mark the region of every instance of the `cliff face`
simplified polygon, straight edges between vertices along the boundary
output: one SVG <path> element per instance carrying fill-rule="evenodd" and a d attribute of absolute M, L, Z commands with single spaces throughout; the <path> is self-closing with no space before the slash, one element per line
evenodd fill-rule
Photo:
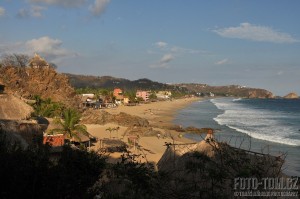
<path fill-rule="evenodd" d="M 74 99 L 76 94 L 74 89 L 70 86 L 68 78 L 64 75 L 57 73 L 54 69 L 50 68 L 34 68 L 28 67 L 24 68 L 12 67 L 4 67 L 0 69 L 0 80 L 5 86 L 5 93 L 12 94 L 26 98 L 31 98 L 35 95 L 39 95 L 43 98 L 50 98 L 54 101 L 63 103 L 68 106 L 76 106 L 77 101 Z"/>
<path fill-rule="evenodd" d="M 210 86 L 206 84 L 178 84 L 176 85 L 184 87 L 191 91 L 198 93 L 213 93 L 218 96 L 234 96 L 238 97 L 255 98 L 274 98 L 273 94 L 269 91 L 263 89 L 253 88 L 244 87 L 236 85 L 224 86 Z"/>
<path fill-rule="evenodd" d="M 289 95 L 284 96 L 285 99 L 298 99 L 299 97 L 297 94 L 292 92 L 292 93 L 287 94 Z"/>

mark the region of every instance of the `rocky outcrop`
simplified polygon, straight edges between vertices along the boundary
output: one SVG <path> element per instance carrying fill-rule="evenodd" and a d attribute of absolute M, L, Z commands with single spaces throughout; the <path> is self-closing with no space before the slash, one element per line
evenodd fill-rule
<path fill-rule="evenodd" d="M 274 98 L 273 94 L 271 92 L 261 89 L 250 89 L 248 93 L 248 98 Z"/>
<path fill-rule="evenodd" d="M 147 127 L 149 126 L 149 122 L 145 119 L 137 116 L 127 114 L 127 113 L 122 112 L 118 114 L 114 115 L 102 110 L 100 110 L 102 111 L 89 109 L 85 111 L 82 115 L 81 123 L 84 124 L 98 124 L 103 125 L 109 123 L 115 123 L 121 126 L 126 126 L 131 127 L 129 126 Z"/>
<path fill-rule="evenodd" d="M 176 85 L 181 87 L 186 88 L 191 92 L 200 93 L 203 95 L 208 95 L 208 97 L 211 93 L 215 96 L 231 96 L 249 98 L 274 98 L 273 93 L 264 89 L 255 88 L 251 88 L 237 85 L 221 86 L 212 86 L 205 84 L 195 84 L 191 83 L 189 84 L 176 84 Z"/>
<path fill-rule="evenodd" d="M 50 68 L 36 68 L 28 67 L 24 68 L 16 67 L 4 67 L 0 69 L 0 80 L 5 86 L 5 93 L 13 94 L 17 96 L 30 99 L 35 95 L 38 95 L 45 99 L 50 98 L 54 101 L 63 103 L 68 106 L 77 106 L 80 100 L 76 100 L 76 94 L 74 88 L 70 86 L 68 78 L 64 75 L 57 73 L 54 69 Z"/>
<path fill-rule="evenodd" d="M 286 99 L 298 99 L 299 97 L 296 93 L 292 92 L 293 93 L 290 93 L 283 97 Z"/>

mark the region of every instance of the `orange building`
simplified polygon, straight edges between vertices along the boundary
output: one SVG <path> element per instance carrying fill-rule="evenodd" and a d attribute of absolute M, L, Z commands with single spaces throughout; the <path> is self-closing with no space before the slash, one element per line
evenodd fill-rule
<path fill-rule="evenodd" d="M 65 143 L 65 138 L 63 134 L 59 134 L 55 135 L 44 135 L 43 138 L 43 144 L 48 144 L 53 147 L 63 146 Z"/>

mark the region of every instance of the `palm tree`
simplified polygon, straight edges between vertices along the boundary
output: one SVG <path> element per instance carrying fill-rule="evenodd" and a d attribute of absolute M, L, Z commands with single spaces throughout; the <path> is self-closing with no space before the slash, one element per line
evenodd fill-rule
<path fill-rule="evenodd" d="M 114 129 L 116 128 L 112 128 L 110 127 L 105 130 L 110 132 L 110 140 L 111 138 L 111 132 L 116 130 Z"/>
<path fill-rule="evenodd" d="M 60 125 L 61 128 L 51 130 L 51 132 L 61 133 L 65 135 L 65 137 L 71 140 L 72 141 L 74 141 L 74 138 L 81 140 L 79 136 L 81 134 L 88 136 L 89 136 L 85 125 L 83 125 L 79 124 L 80 119 L 80 115 L 76 110 L 72 109 L 68 108 L 70 109 L 66 109 L 63 113 L 63 120 L 59 118 L 55 122 Z"/>

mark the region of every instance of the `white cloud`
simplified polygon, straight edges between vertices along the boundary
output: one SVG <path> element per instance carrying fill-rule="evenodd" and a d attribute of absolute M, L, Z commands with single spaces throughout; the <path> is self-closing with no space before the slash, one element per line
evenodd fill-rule
<path fill-rule="evenodd" d="M 156 46 L 160 48 L 165 48 L 168 44 L 166 42 L 160 41 L 158 42 L 156 42 L 155 45 Z"/>
<path fill-rule="evenodd" d="M 88 1 L 86 0 L 29 0 L 29 2 L 34 3 L 42 3 L 50 5 L 54 5 L 66 7 L 77 7 L 82 5 Z"/>
<path fill-rule="evenodd" d="M 228 63 L 229 60 L 227 58 L 216 62 L 215 64 L 218 65 L 222 65 Z"/>
<path fill-rule="evenodd" d="M 291 35 L 274 30 L 271 27 L 253 25 L 249 23 L 242 23 L 239 25 L 241 26 L 218 29 L 214 30 L 214 32 L 223 37 L 232 38 L 244 39 L 248 40 L 257 41 L 269 42 L 278 43 L 293 43 L 298 42 L 300 41 L 296 39 L 291 36 Z"/>
<path fill-rule="evenodd" d="M 186 48 L 181 47 L 177 46 L 171 46 L 167 43 L 163 41 L 159 41 L 154 44 L 154 45 L 160 49 L 161 50 L 165 52 L 181 54 L 192 54 L 207 53 L 207 51 L 202 50 L 198 50 Z"/>
<path fill-rule="evenodd" d="M 30 10 L 25 8 L 20 9 L 17 14 L 18 17 L 22 18 L 26 18 L 31 16 L 34 17 L 39 18 L 43 17 L 42 11 L 47 9 L 45 8 L 47 7 L 38 6 L 35 5 L 31 6 Z"/>
<path fill-rule="evenodd" d="M 42 55 L 46 58 L 50 60 L 54 60 L 69 56 L 76 55 L 75 53 L 63 48 L 62 47 L 63 42 L 62 41 L 57 39 L 53 39 L 47 36 L 46 36 L 39 38 L 30 40 L 25 43 L 25 48 L 27 48 L 31 53 L 35 53 L 36 52 Z"/>
<path fill-rule="evenodd" d="M 169 62 L 173 60 L 174 58 L 175 57 L 171 54 L 166 54 L 161 58 L 160 63 L 164 64 Z"/>
<path fill-rule="evenodd" d="M 6 10 L 4 9 L 6 8 L 0 7 L 0 17 L 5 15 Z"/>
<path fill-rule="evenodd" d="M 104 12 L 107 5 L 110 1 L 111 0 L 95 0 L 94 4 L 89 7 L 90 10 L 94 16 L 99 16 Z"/>
<path fill-rule="evenodd" d="M 40 17 L 44 16 L 42 15 L 42 11 L 46 9 L 45 7 L 39 6 L 31 6 L 31 15 L 34 17 Z"/>
<path fill-rule="evenodd" d="M 187 48 L 177 47 L 179 46 L 175 46 L 171 48 L 170 51 L 176 53 L 181 53 L 194 54 L 205 53 L 207 52 L 202 50 L 200 51 L 201 50 L 196 50 Z"/>
<path fill-rule="evenodd" d="M 159 64 L 160 67 L 166 67 L 168 63 L 172 61 L 175 57 L 171 54 L 164 54 L 166 55 L 162 55 L 164 56 L 160 59 Z"/>
<path fill-rule="evenodd" d="M 44 57 L 47 61 L 59 63 L 61 61 L 65 58 L 74 57 L 74 56 L 78 56 L 78 53 L 69 50 L 62 47 L 63 43 L 62 41 L 57 39 L 53 39 L 47 36 L 46 36 L 39 38 L 30 40 L 23 42 L 17 42 L 10 44 L 0 44 L 0 56 L 1 54 L 12 53 L 18 53 L 27 54 L 30 56 L 34 54 L 35 53 L 37 53 Z"/>
<path fill-rule="evenodd" d="M 168 64 L 173 60 L 174 60 L 175 56 L 169 53 L 164 55 L 163 56 L 159 61 L 158 63 L 151 65 L 149 66 L 152 68 L 168 68 Z"/>
<path fill-rule="evenodd" d="M 209 52 L 202 50 L 196 50 L 188 48 L 184 48 L 177 46 L 170 45 L 167 43 L 163 41 L 159 41 L 153 44 L 153 46 L 157 48 L 155 48 L 148 50 L 147 51 L 148 54 L 157 54 L 162 55 L 161 59 L 157 60 L 155 65 L 150 65 L 151 68 L 168 68 L 168 66 L 169 62 L 170 62 L 175 59 L 175 58 L 184 56 L 186 54 L 206 54 Z"/>

